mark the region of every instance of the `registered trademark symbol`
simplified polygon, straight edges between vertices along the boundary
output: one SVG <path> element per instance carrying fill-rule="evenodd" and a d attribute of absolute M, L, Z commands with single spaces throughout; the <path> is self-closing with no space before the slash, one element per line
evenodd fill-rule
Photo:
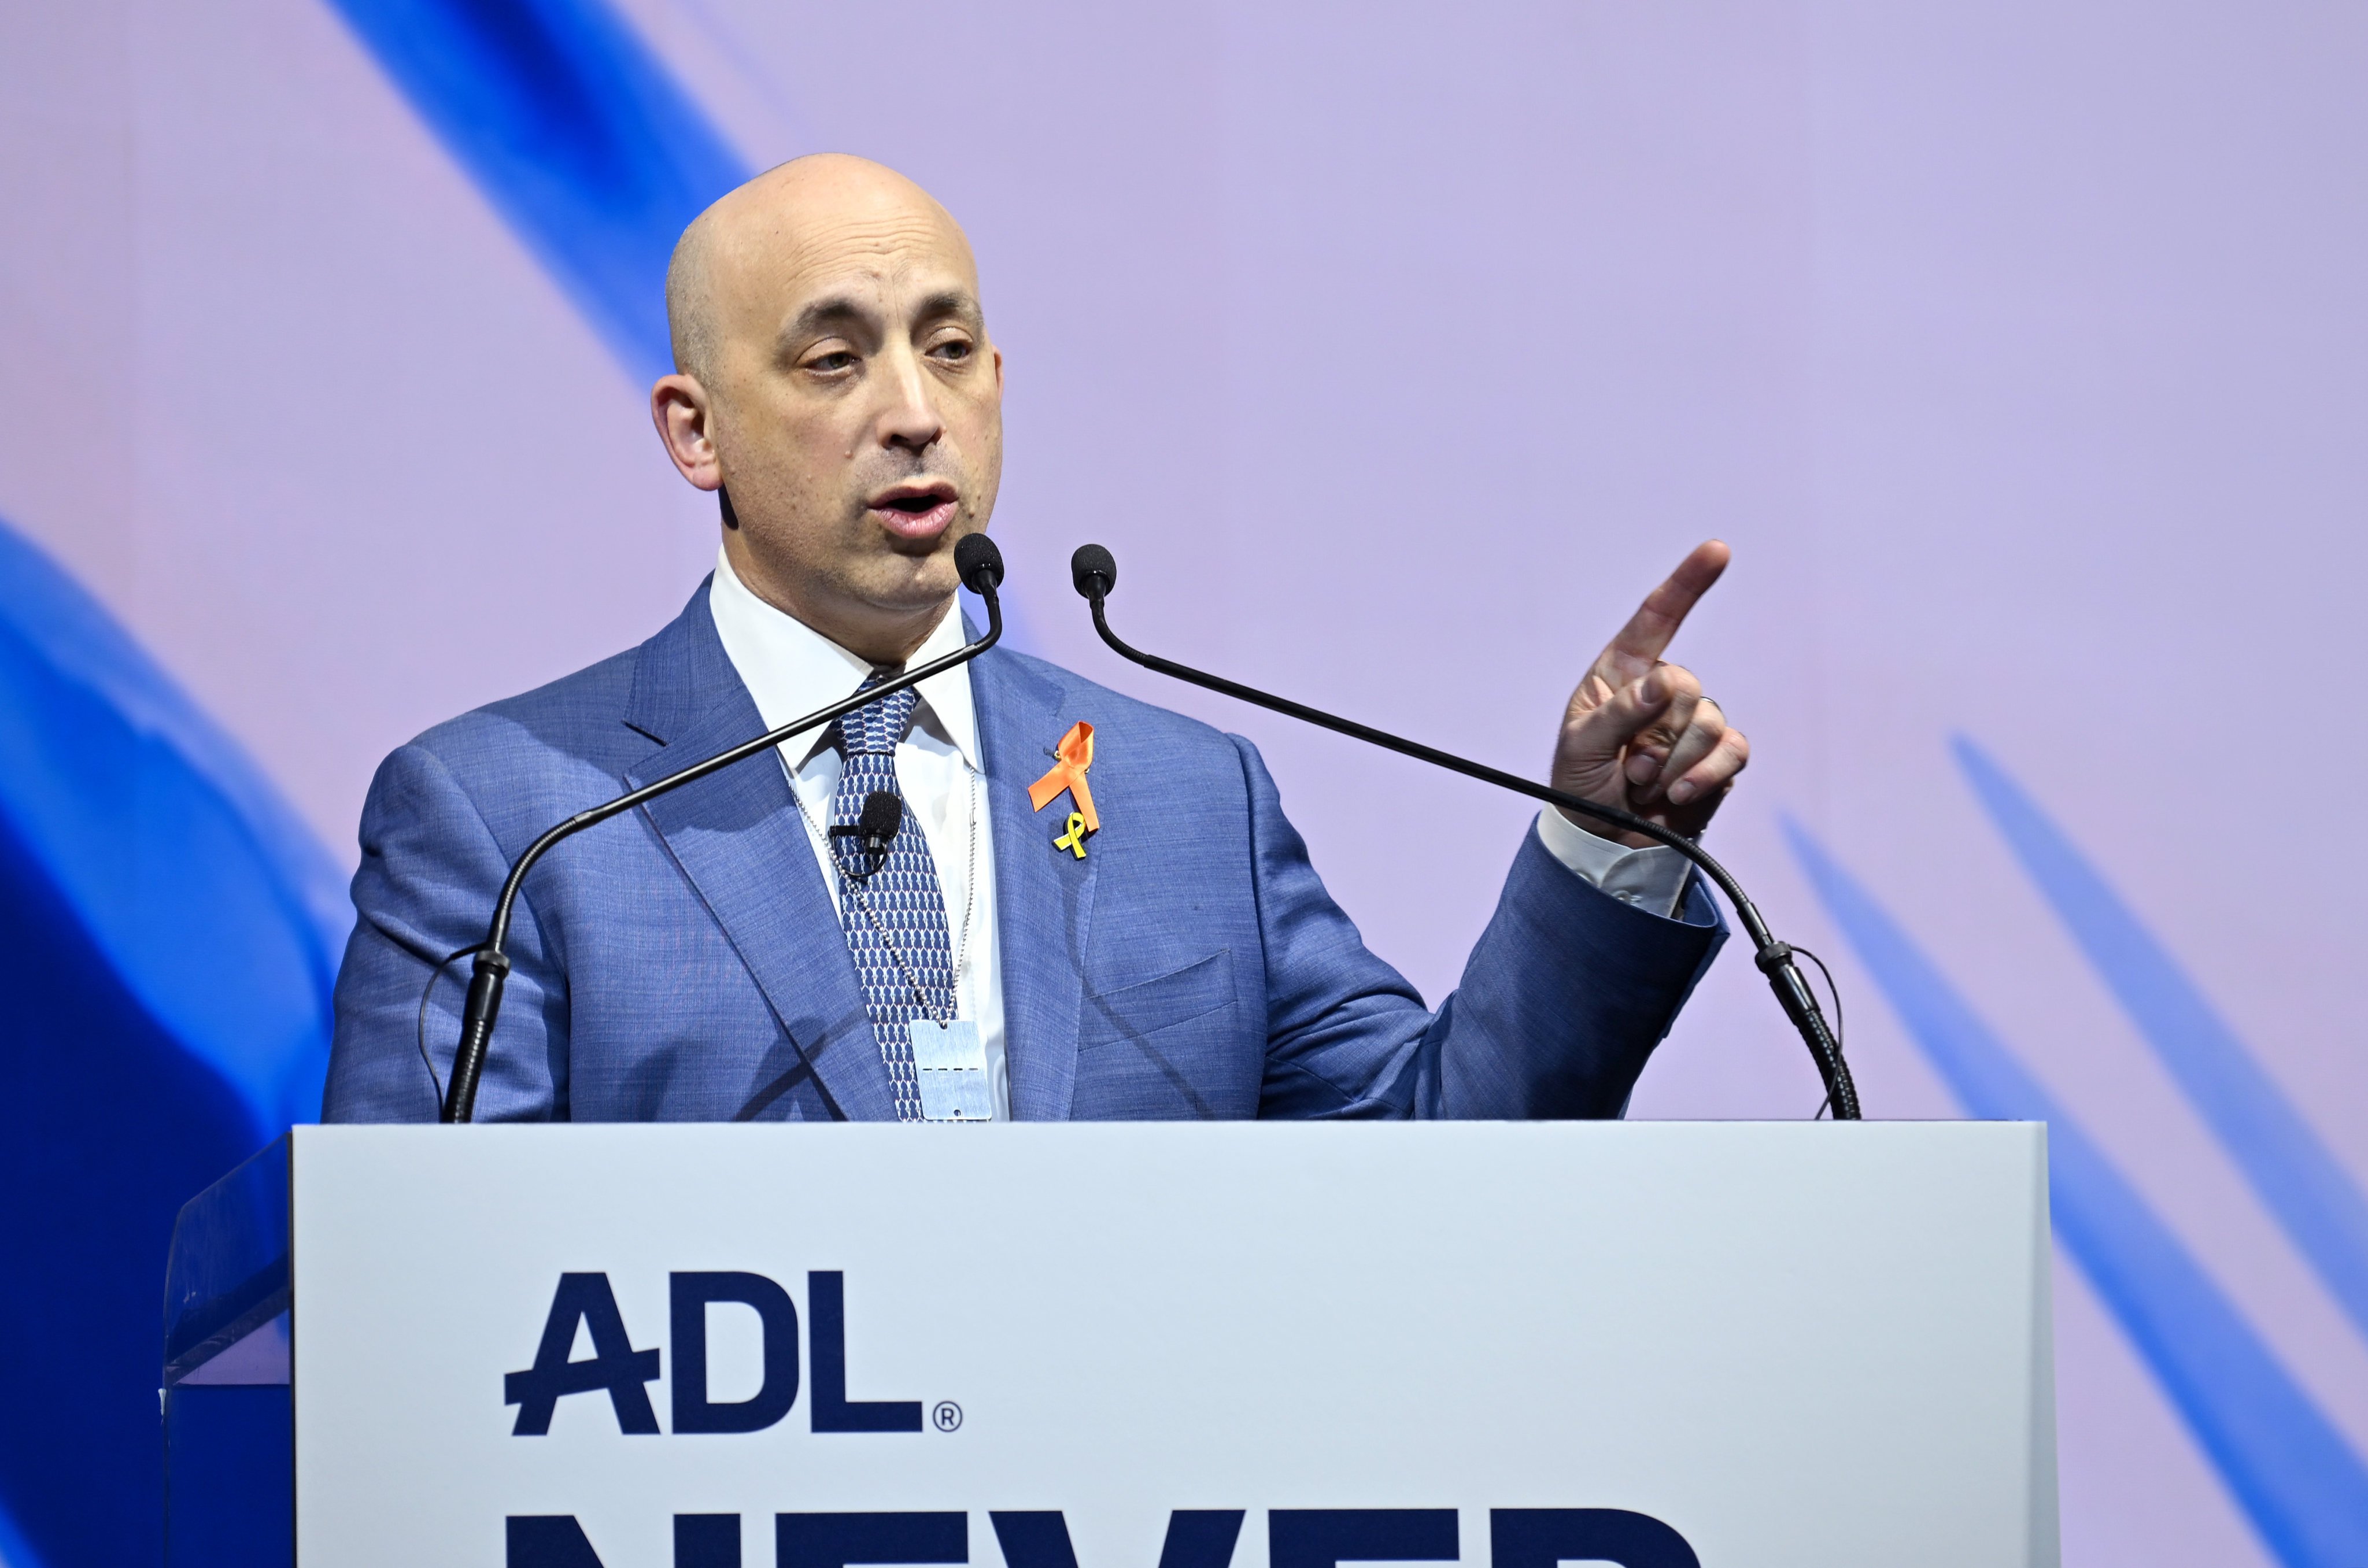
<path fill-rule="evenodd" d="M 963 1417 L 961 1406 L 951 1401 L 941 1401 L 933 1409 L 933 1420 L 937 1429 L 945 1432 L 956 1431 L 962 1425 Z"/>

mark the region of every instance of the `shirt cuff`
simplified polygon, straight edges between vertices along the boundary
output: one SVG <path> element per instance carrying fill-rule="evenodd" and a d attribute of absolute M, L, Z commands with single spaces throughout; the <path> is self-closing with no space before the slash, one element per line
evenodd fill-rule
<path fill-rule="evenodd" d="M 1673 917 L 1686 892 L 1691 864 L 1679 852 L 1663 845 L 1632 848 L 1594 834 L 1570 822 L 1557 808 L 1540 812 L 1536 827 L 1543 846 L 1562 864 L 1588 882 L 1613 897 L 1663 917 Z"/>

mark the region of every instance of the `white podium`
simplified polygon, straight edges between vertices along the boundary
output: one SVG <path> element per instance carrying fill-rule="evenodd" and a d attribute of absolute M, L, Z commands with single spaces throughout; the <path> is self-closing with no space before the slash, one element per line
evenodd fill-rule
<path fill-rule="evenodd" d="M 302 1128 L 184 1217 L 167 1338 L 176 1564 L 285 1557 L 284 1490 L 267 1502 L 280 1544 L 228 1546 L 219 1505 L 258 1480 L 216 1450 L 292 1404 L 293 1555 L 305 1565 L 506 1564 L 513 1568 L 809 1568 L 959 1562 L 1007 1568 L 1337 1568 L 1338 1563 L 1461 1562 L 1477 1568 L 2054 1565 L 2056 1549 L 2044 1129 L 2027 1124 L 1414 1124 Z M 275 1181 L 288 1197 L 280 1274 L 268 1260 Z M 200 1418 L 243 1386 L 247 1426 Z"/>

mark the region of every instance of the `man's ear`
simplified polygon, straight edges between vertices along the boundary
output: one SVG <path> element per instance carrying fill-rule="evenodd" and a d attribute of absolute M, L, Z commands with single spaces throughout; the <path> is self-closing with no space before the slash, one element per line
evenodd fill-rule
<path fill-rule="evenodd" d="M 712 404 L 707 391 L 695 377 L 677 372 L 659 379 L 650 394 L 653 421 L 672 461 L 689 483 L 701 490 L 717 491 L 723 486 L 723 477 L 714 438 Z"/>

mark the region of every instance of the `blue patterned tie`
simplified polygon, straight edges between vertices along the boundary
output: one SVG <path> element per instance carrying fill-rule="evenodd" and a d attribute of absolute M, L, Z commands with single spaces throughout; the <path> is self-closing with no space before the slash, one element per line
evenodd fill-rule
<path fill-rule="evenodd" d="M 877 1042 L 888 1070 L 897 1115 L 902 1121 L 920 1121 L 923 1112 L 908 1029 L 915 1017 L 951 1019 L 954 1006 L 952 960 L 944 901 L 929 848 L 909 809 L 884 855 L 868 851 L 851 833 L 828 835 L 838 869 L 842 923 Z M 910 725 L 919 693 L 909 687 L 841 718 L 831 732 L 843 766 L 830 812 L 834 829 L 854 826 L 868 795 L 883 790 L 902 798 L 894 768 L 894 750 Z M 896 672 L 875 670 L 863 685 L 866 689 Z M 882 942 L 882 928 L 894 945 L 894 953 Z M 916 983 L 928 1001 L 926 1009 L 915 994 Z"/>

